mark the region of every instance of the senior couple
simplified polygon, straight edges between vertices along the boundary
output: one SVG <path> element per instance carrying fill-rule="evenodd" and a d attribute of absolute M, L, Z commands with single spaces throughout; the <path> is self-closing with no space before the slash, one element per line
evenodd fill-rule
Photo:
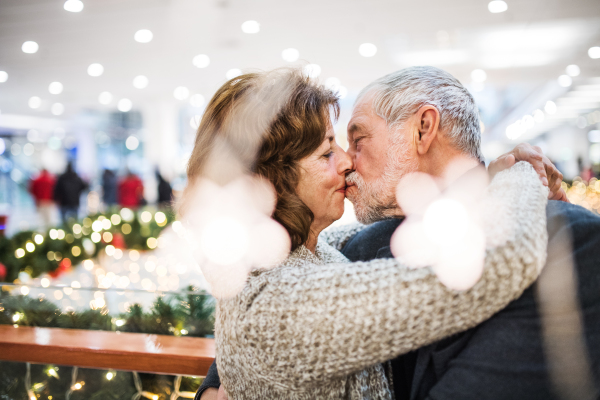
<path fill-rule="evenodd" d="M 509 399 L 598 398 L 600 370 L 600 218 L 577 206 L 549 199 L 566 200 L 559 172 L 538 149 L 523 144 L 490 164 L 491 181 L 484 199 L 486 248 L 483 275 L 471 289 L 457 292 L 442 285 L 431 268 L 410 269 L 390 252 L 390 238 L 404 218 L 394 193 L 401 178 L 414 171 L 447 178 L 450 164 L 458 158 L 470 160 L 450 178 L 459 179 L 481 164 L 479 115 L 471 94 L 450 74 L 432 67 L 412 67 L 389 74 L 366 87 L 358 96 L 348 128 L 349 151 L 345 153 L 336 143 L 331 120 L 340 111 L 336 95 L 294 70 L 245 74 L 225 83 L 211 100 L 202 119 L 188 170 L 190 183 L 203 175 L 210 143 L 240 140 L 212 127 L 227 125 L 236 115 L 236 105 L 273 82 L 284 83 L 288 97 L 266 128 L 251 172 L 270 181 L 278 194 L 273 218 L 289 232 L 293 252 L 278 266 L 269 270 L 254 269 L 241 292 L 233 298 L 218 300 L 215 328 L 216 360 L 195 399 Z M 569 298 L 575 307 L 567 313 L 561 308 L 549 317 L 559 329 L 549 344 L 539 286 L 546 275 L 559 276 L 559 285 L 550 286 L 550 299 Z M 359 223 L 322 231 L 342 216 L 345 195 L 353 202 Z M 550 357 L 563 343 L 579 350 L 578 357 Z M 493 226 L 507 226 L 505 241 L 495 240 Z M 573 282 L 571 294 L 560 288 L 563 281 Z M 575 340 L 561 343 L 562 333 Z"/>

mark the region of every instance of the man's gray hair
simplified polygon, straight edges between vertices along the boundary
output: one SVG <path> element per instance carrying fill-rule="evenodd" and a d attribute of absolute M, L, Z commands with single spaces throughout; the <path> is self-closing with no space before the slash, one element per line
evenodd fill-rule
<path fill-rule="evenodd" d="M 472 96 L 464 86 L 450 74 L 440 69 L 429 66 L 417 66 L 407 68 L 394 72 L 376 80 L 363 89 L 357 98 L 357 102 L 364 96 L 368 94 L 373 96 L 373 106 L 375 113 L 385 120 L 389 128 L 396 128 L 409 118 L 422 106 L 428 104 L 437 108 L 440 114 L 440 130 L 447 135 L 458 149 L 478 159 L 483 160 L 480 147 L 481 141 L 480 121 L 478 109 Z"/>

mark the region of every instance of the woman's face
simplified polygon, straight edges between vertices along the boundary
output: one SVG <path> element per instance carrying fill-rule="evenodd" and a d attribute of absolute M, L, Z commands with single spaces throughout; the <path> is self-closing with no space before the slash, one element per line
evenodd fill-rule
<path fill-rule="evenodd" d="M 353 169 L 352 160 L 336 142 L 333 128 L 330 124 L 325 139 L 318 149 L 300 161 L 301 173 L 300 181 L 297 187 L 297 193 L 301 200 L 310 208 L 314 215 L 314 220 L 310 230 L 319 232 L 341 217 L 344 211 L 344 203 L 346 186 L 345 175 Z"/>

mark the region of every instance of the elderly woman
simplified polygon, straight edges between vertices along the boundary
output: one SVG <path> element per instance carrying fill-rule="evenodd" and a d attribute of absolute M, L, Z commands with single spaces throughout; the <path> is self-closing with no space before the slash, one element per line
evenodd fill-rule
<path fill-rule="evenodd" d="M 224 84 L 209 103 L 200 126 L 188 173 L 191 182 L 205 172 L 211 146 L 222 140 L 238 147 L 239 137 L 222 128 L 243 114 L 249 118 L 248 126 L 256 126 L 257 115 L 244 114 L 238 106 L 264 87 L 279 82 L 286 88 L 286 99 L 273 119 L 266 123 L 251 172 L 269 180 L 277 192 L 277 203 L 272 217 L 286 229 L 292 241 L 292 252 L 281 264 L 270 270 L 253 270 L 242 291 L 235 298 L 218 300 L 215 329 L 219 375 L 227 396 L 231 399 L 393 399 L 393 389 L 387 360 L 479 324 L 519 296 L 537 277 L 545 260 L 546 242 L 545 218 L 546 191 L 530 164 L 520 163 L 496 176 L 488 189 L 496 203 L 501 199 L 505 205 L 502 218 L 515 218 L 521 222 L 515 225 L 508 241 L 501 246 L 487 249 L 483 277 L 473 288 L 462 292 L 453 291 L 441 284 L 430 268 L 410 269 L 394 258 L 351 263 L 339 252 L 348 237 L 361 228 L 358 224 L 320 236 L 321 231 L 342 216 L 345 196 L 345 175 L 353 169 L 352 161 L 335 140 L 331 119 L 338 114 L 338 100 L 334 94 L 294 70 L 242 75 Z"/>

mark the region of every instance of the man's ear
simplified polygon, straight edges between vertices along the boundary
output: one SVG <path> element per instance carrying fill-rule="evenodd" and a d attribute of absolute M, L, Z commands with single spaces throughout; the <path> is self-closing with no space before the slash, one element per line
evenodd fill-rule
<path fill-rule="evenodd" d="M 423 105 L 417 112 L 415 116 L 417 118 L 418 130 L 415 139 L 417 151 L 419 155 L 423 155 L 427 153 L 431 145 L 438 135 L 438 130 L 440 119 L 440 114 L 436 107 L 429 105 Z"/>

